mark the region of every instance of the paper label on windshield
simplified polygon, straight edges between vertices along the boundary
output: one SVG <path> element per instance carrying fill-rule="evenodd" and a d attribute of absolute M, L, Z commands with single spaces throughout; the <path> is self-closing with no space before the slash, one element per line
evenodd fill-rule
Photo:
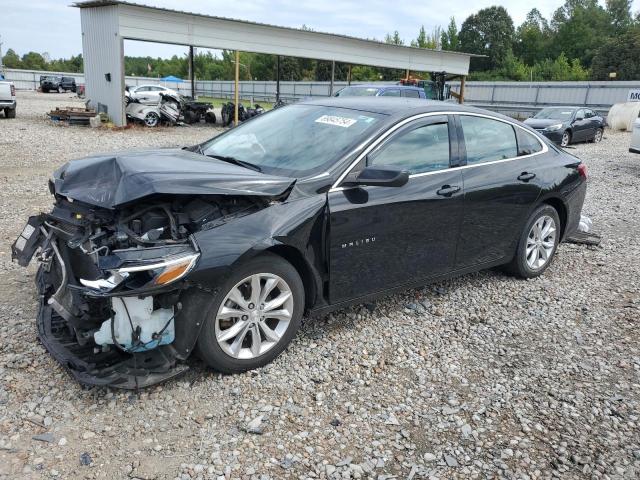
<path fill-rule="evenodd" d="M 324 115 L 315 120 L 315 122 L 347 128 L 358 122 L 355 119 L 344 117 L 328 115 Z"/>

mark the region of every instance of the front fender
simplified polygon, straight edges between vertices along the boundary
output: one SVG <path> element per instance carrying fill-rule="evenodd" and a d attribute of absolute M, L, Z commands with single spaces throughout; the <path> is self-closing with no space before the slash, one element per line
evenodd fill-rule
<path fill-rule="evenodd" d="M 320 194 L 312 196 L 300 198 L 293 201 L 275 204 L 249 215 L 232 220 L 227 223 L 211 229 L 197 232 L 192 236 L 201 253 L 198 263 L 188 278 L 190 282 L 205 289 L 214 289 L 227 279 L 234 266 L 272 247 L 283 245 L 296 249 L 319 277 L 324 260 L 323 246 L 325 224 L 326 194 Z"/>

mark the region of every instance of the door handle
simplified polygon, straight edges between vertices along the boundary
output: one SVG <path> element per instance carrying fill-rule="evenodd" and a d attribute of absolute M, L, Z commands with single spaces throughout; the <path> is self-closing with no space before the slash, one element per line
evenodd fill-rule
<path fill-rule="evenodd" d="M 523 172 L 516 178 L 519 180 L 525 182 L 527 182 L 531 180 L 536 177 L 536 174 L 535 173 Z"/>
<path fill-rule="evenodd" d="M 450 197 L 461 190 L 461 187 L 457 186 L 443 185 L 436 193 L 441 196 L 448 197 Z"/>

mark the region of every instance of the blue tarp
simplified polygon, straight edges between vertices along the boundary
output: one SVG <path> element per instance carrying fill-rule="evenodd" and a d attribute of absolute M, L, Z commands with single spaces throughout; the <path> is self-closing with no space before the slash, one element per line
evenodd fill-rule
<path fill-rule="evenodd" d="M 161 78 L 162 81 L 169 82 L 182 82 L 184 81 L 180 78 L 173 76 L 168 76 Z"/>

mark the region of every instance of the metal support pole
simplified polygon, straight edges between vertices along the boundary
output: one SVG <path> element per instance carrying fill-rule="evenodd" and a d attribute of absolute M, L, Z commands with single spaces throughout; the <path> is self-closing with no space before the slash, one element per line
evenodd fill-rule
<path fill-rule="evenodd" d="M 334 85 L 335 69 L 335 61 L 332 61 L 331 73 L 331 77 L 330 88 L 329 96 L 333 96 Z"/>
<path fill-rule="evenodd" d="M 276 82 L 276 104 L 280 99 L 280 55 L 278 55 L 277 58 L 277 63 Z"/>
<path fill-rule="evenodd" d="M 191 88 L 191 95 L 192 99 L 195 99 L 195 79 L 194 56 L 194 48 L 193 46 L 189 46 L 189 72 Z"/>
<path fill-rule="evenodd" d="M 240 59 L 240 55 L 238 50 L 236 50 L 235 55 L 235 94 L 234 99 L 235 97 L 234 104 L 234 125 L 237 126 L 239 122 L 239 75 Z"/>
<path fill-rule="evenodd" d="M 349 64 L 348 71 L 348 77 L 347 79 L 348 85 L 351 85 L 351 70 L 352 66 L 350 65 Z"/>

